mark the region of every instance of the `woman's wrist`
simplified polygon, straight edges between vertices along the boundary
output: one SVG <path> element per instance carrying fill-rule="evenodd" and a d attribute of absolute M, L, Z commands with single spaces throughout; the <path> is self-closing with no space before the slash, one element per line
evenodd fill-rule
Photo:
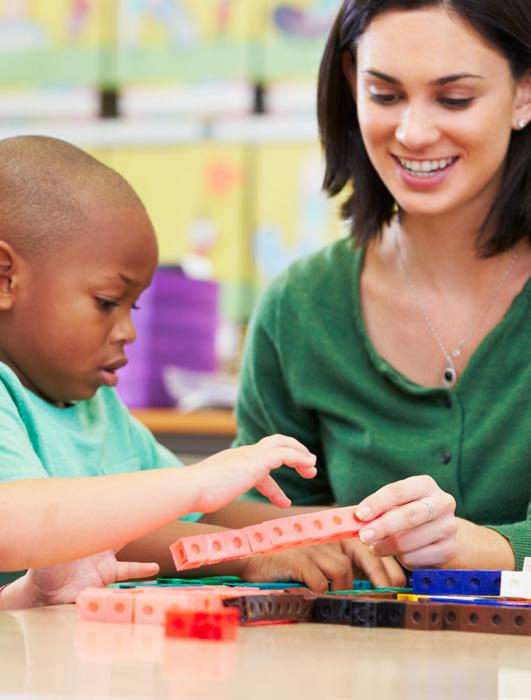
<path fill-rule="evenodd" d="M 502 535 L 493 529 L 475 524 L 458 517 L 458 524 L 457 537 L 458 547 L 456 555 L 442 565 L 444 569 L 458 569 L 463 568 L 472 569 L 515 570 L 516 560 L 510 542 Z"/>

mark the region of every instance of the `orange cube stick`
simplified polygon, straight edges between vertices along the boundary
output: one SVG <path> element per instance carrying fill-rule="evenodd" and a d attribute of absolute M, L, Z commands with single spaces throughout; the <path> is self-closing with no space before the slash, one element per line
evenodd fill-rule
<path fill-rule="evenodd" d="M 274 520 L 262 524 L 268 529 L 270 540 L 276 550 L 285 549 L 298 546 L 305 546 L 319 542 L 321 539 L 316 533 L 312 523 L 299 516 L 295 516 Z"/>
<path fill-rule="evenodd" d="M 108 598 L 107 589 L 99 588 L 87 588 L 80 593 L 76 601 L 77 606 L 79 610 L 81 620 L 92 621 L 105 621 L 107 613 L 107 600 Z"/>
<path fill-rule="evenodd" d="M 205 536 L 199 535 L 181 538 L 170 546 L 170 550 L 177 570 L 183 570 L 195 568 L 201 566 L 208 561 L 209 556 L 206 548 Z"/>
<path fill-rule="evenodd" d="M 225 531 L 209 534 L 204 536 L 208 561 L 213 562 L 223 561 L 229 559 L 242 558 L 251 554 L 251 550 L 247 536 L 247 533 L 242 530 L 234 530 L 230 531 Z"/>
<path fill-rule="evenodd" d="M 358 520 L 355 514 L 356 506 L 347 506 L 349 507 L 336 508 L 303 515 L 300 518 L 305 524 L 316 539 L 317 542 L 331 542 L 349 537 L 355 536 L 364 523 Z"/>
<path fill-rule="evenodd" d="M 142 593 L 135 597 L 134 614 L 134 622 L 137 624 L 164 624 L 166 612 L 170 607 L 176 605 L 185 610 L 193 609 L 194 604 L 190 599 L 189 594 L 182 594 Z"/>
<path fill-rule="evenodd" d="M 275 548 L 271 542 L 269 528 L 263 526 L 267 523 L 263 523 L 246 527 L 245 530 L 246 531 L 252 554 L 257 554 L 271 551 Z"/>

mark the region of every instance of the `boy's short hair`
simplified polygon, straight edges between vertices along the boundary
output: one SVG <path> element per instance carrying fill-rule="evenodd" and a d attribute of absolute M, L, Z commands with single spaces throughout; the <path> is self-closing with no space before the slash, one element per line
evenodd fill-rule
<path fill-rule="evenodd" d="M 0 240 L 6 241 L 21 255 L 33 257 L 49 254 L 85 230 L 84 226 L 87 207 L 124 206 L 145 208 L 143 203 L 126 180 L 115 171 L 84 151 L 67 142 L 52 137 L 27 135 L 0 140 Z"/>

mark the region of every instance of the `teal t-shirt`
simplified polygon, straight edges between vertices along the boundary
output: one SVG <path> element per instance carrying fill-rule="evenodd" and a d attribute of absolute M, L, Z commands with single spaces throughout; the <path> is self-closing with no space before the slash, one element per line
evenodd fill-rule
<path fill-rule="evenodd" d="M 113 389 L 101 387 L 91 399 L 74 403 L 67 407 L 58 407 L 46 401 L 24 387 L 15 374 L 6 364 L 0 362 L 0 482 L 37 478 L 98 476 L 175 466 L 180 468 L 183 464 L 173 453 L 156 441 L 151 433 L 130 414 Z M 21 574 L 2 574 L 0 561 L 0 586 Z M 181 519 L 196 521 L 202 516 L 193 512 Z"/>
<path fill-rule="evenodd" d="M 237 409 L 238 445 L 253 443 L 268 434 L 279 432 L 299 439 L 318 456 L 318 476 L 305 481 L 288 469 L 280 469 L 274 476 L 296 505 L 354 504 L 387 483 L 415 475 L 428 474 L 457 500 L 456 515 L 499 531 L 511 542 L 520 569 L 524 556 L 531 556 L 531 284 L 529 280 L 502 320 L 477 348 L 453 390 L 423 387 L 409 380 L 381 357 L 366 333 L 359 292 L 364 251 L 353 249 L 351 240 L 342 239 L 316 254 L 293 264 L 265 293 L 254 314 L 246 341 Z"/>

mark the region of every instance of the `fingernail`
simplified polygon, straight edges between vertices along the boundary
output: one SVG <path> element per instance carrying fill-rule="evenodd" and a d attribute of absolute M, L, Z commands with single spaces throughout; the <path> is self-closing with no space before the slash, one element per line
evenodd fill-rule
<path fill-rule="evenodd" d="M 367 543 L 371 542 L 374 538 L 376 533 L 374 529 L 370 529 L 361 530 L 359 533 L 359 538 L 362 542 L 363 543 Z"/>
<path fill-rule="evenodd" d="M 369 506 L 365 506 L 356 511 L 356 517 L 361 520 L 365 520 L 369 518 L 372 514 L 372 510 Z"/>

